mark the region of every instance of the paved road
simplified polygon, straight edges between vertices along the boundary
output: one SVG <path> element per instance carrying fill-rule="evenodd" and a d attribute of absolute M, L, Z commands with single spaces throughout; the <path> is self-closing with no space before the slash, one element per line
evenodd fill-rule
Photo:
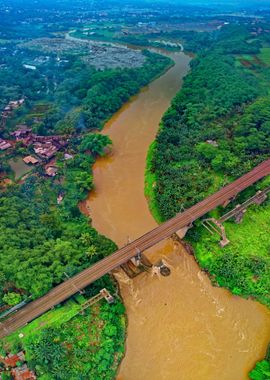
<path fill-rule="evenodd" d="M 188 225 L 233 197 L 248 187 L 264 177 L 270 174 L 270 158 L 256 167 L 251 171 L 207 198 L 200 202 L 149 232 L 107 257 L 81 272 L 72 278 L 57 286 L 44 296 L 32 302 L 0 324 L 0 339 L 8 335 L 48 310 L 76 293 L 78 289 L 82 289 L 111 271 L 126 262 L 137 254 L 137 250 L 143 251 L 151 247 L 160 241 L 167 238 L 180 229 Z"/>

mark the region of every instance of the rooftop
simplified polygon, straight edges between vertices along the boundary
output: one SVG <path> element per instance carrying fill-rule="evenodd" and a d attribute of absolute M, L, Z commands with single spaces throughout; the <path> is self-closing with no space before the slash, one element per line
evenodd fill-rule
<path fill-rule="evenodd" d="M 39 160 L 32 156 L 25 156 L 27 157 L 23 158 L 23 161 L 27 164 L 32 164 L 34 165 L 38 163 L 39 161 Z"/>
<path fill-rule="evenodd" d="M 0 150 L 2 150 L 2 151 L 7 149 L 11 147 L 12 145 L 8 142 L 0 138 Z"/>

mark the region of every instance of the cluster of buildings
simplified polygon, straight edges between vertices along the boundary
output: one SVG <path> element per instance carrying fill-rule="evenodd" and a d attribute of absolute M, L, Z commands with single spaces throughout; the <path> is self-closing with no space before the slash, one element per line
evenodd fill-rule
<path fill-rule="evenodd" d="M 21 160 L 27 165 L 42 165 L 44 168 L 45 174 L 50 177 L 55 177 L 58 171 L 57 167 L 55 163 L 55 156 L 57 152 L 64 149 L 67 145 L 68 141 L 65 137 L 61 136 L 40 136 L 33 133 L 31 128 L 26 125 L 22 124 L 23 125 L 17 125 L 17 129 L 13 132 L 10 133 L 10 134 L 16 142 L 20 142 L 26 147 L 31 146 L 36 154 L 26 156 Z M 13 146 L 12 142 L 7 141 L 0 138 L 0 151 L 3 151 Z M 66 152 L 64 154 L 64 159 L 67 160 L 74 158 L 72 157 L 74 156 Z M 61 203 L 62 199 L 61 196 L 57 201 Z"/>
<path fill-rule="evenodd" d="M 57 152 L 67 145 L 67 141 L 61 136 L 40 136 L 33 134 L 31 128 L 29 128 L 25 125 L 19 125 L 17 130 L 16 130 L 10 134 L 15 137 L 16 141 L 21 142 L 27 147 L 32 145 L 34 150 L 35 154 L 41 158 L 46 160 L 54 157 Z"/>
<path fill-rule="evenodd" d="M 1 122 L 2 125 L 5 125 L 7 119 L 11 116 L 12 112 L 21 106 L 25 101 L 25 99 L 23 98 L 15 101 L 10 101 L 4 109 L 1 114 L 2 119 Z"/>
<path fill-rule="evenodd" d="M 25 361 L 25 355 L 23 351 L 20 352 L 16 354 L 9 354 L 5 357 L 0 356 L 0 362 L 3 363 L 4 367 L 2 370 L 0 367 L 0 380 L 2 379 L 2 378 L 1 374 L 5 373 L 9 373 L 12 377 L 15 380 L 36 380 L 37 378 L 34 372 L 28 368 L 27 364 Z"/>
<path fill-rule="evenodd" d="M 35 154 L 33 155 L 29 155 L 23 158 L 23 162 L 28 165 L 34 165 L 43 164 L 46 175 L 52 177 L 56 176 L 57 172 L 57 168 L 55 165 L 55 156 L 57 152 L 64 149 L 67 145 L 68 141 L 65 137 L 61 136 L 40 136 L 33 133 L 31 128 L 24 124 L 20 124 L 22 125 L 17 125 L 17 129 L 9 134 L 14 138 L 16 142 L 20 142 L 26 147 L 31 147 Z M 10 148 L 15 144 L 11 141 L 4 140 L 0 138 L 0 152 Z M 65 152 L 64 159 L 67 160 L 73 158 L 73 156 Z"/>
<path fill-rule="evenodd" d="M 26 138 L 32 133 L 32 129 L 23 124 L 19 125 L 17 125 L 17 130 L 11 133 L 11 136 L 15 137 L 16 141 L 20 141 L 25 138 Z"/>
<path fill-rule="evenodd" d="M 52 160 L 58 151 L 62 150 L 68 143 L 66 139 L 61 136 L 40 136 L 32 133 L 32 129 L 24 125 L 18 125 L 16 130 L 10 134 L 16 139 L 17 142 L 22 142 L 24 146 L 29 147 L 30 145 L 32 146 L 36 156 L 29 155 L 23 158 L 24 163 L 30 165 L 36 165 L 43 161 L 48 162 L 44 168 L 45 172 L 48 176 L 53 177 L 57 175 L 57 169 Z"/>
<path fill-rule="evenodd" d="M 67 140 L 66 140 L 61 136 L 40 136 L 32 133 L 32 129 L 24 125 L 18 125 L 16 130 L 13 132 L 11 134 L 17 142 L 22 142 L 24 146 L 29 147 L 31 144 L 35 153 L 40 159 L 45 161 L 49 160 L 53 158 L 57 152 L 64 148 L 67 144 Z M 23 159 L 26 164 L 31 164 L 35 165 L 35 164 L 39 163 L 39 159 L 32 156 L 28 156 Z"/>
<path fill-rule="evenodd" d="M 256 27 L 258 26 L 254 26 L 250 34 L 253 36 L 256 36 L 254 37 L 261 35 L 259 34 L 265 33 L 269 34 L 270 32 L 270 30 L 268 29 L 263 28 L 260 26 Z"/>
<path fill-rule="evenodd" d="M 85 55 L 83 58 L 84 62 L 93 66 L 97 69 L 103 70 L 107 68 L 135 68 L 142 67 L 146 60 L 146 57 L 142 53 L 142 52 L 125 47 L 117 46 L 103 46 L 95 44 L 90 46 L 89 54 Z"/>
<path fill-rule="evenodd" d="M 63 141 L 62 137 L 58 136 L 37 136 L 33 135 L 32 137 L 34 150 L 36 154 L 40 157 L 45 159 L 49 159 L 55 156 L 56 153 L 67 145 L 66 141 Z"/>

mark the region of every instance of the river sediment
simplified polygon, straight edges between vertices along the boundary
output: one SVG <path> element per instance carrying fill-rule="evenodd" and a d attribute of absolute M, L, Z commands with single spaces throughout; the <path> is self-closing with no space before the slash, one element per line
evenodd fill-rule
<path fill-rule="evenodd" d="M 193 257 L 188 254 L 180 244 L 170 239 L 152 248 L 147 254 L 150 261 L 154 262 L 163 259 L 172 272 L 167 278 L 151 273 L 144 273 L 133 279 L 128 278 L 126 274 L 120 270 L 115 273 L 127 311 L 128 323 L 126 354 L 119 371 L 118 380 L 182 380 L 248 380 L 248 373 L 256 361 L 264 356 L 270 333 L 270 315 L 266 308 L 256 302 L 242 299 L 231 294 L 226 290 L 213 287 L 206 274 L 201 271 Z M 169 54 L 177 64 L 153 82 L 138 95 L 120 109 L 106 125 L 102 133 L 109 135 L 113 142 L 113 148 L 108 156 L 98 159 L 94 166 L 95 191 L 90 194 L 86 204 L 95 228 L 100 232 L 114 240 L 120 247 L 156 226 L 144 195 L 144 174 L 148 148 L 158 131 L 160 119 L 181 86 L 182 80 L 188 71 L 190 58 L 182 53 Z"/>

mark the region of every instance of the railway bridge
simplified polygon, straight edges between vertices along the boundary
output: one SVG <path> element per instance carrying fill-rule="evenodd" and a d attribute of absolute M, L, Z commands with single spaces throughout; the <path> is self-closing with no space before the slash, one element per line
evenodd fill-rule
<path fill-rule="evenodd" d="M 183 212 L 178 214 L 173 218 L 162 224 L 125 246 L 79 273 L 73 277 L 57 286 L 44 296 L 30 303 L 0 324 L 0 338 L 3 338 L 42 314 L 54 306 L 62 302 L 104 275 L 135 257 L 140 253 L 148 249 L 163 240 L 171 236 L 178 231 L 186 231 L 192 224 L 196 220 L 207 214 L 210 211 L 221 205 L 226 204 L 238 194 L 261 179 L 270 174 L 270 159 L 268 159 L 243 176 Z"/>

